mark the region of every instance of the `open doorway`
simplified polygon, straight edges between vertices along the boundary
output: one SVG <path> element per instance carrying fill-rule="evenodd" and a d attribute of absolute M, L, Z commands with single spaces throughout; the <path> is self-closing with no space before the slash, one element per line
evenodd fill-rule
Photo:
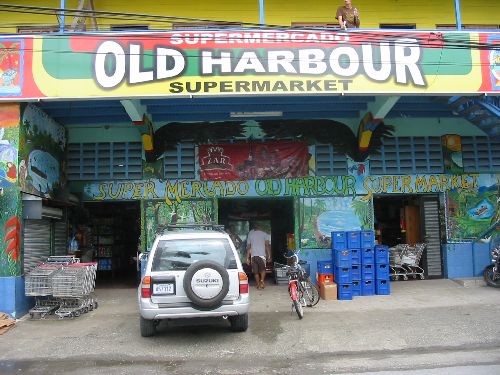
<path fill-rule="evenodd" d="M 138 272 L 136 260 L 140 231 L 140 207 L 139 202 L 109 202 L 85 203 L 85 207 L 88 212 L 88 221 L 87 225 L 91 233 L 92 255 L 92 260 L 98 264 L 98 269 L 96 281 L 97 286 L 136 286 Z"/>
<path fill-rule="evenodd" d="M 269 273 L 273 272 L 272 266 L 273 262 L 286 263 L 284 256 L 287 246 L 287 234 L 294 233 L 294 220 L 293 199 L 289 198 L 261 199 L 255 198 L 253 199 L 220 199 L 218 203 L 218 220 L 220 224 L 224 224 L 228 230 L 236 234 L 241 241 L 237 247 L 240 254 L 240 258 L 244 265 L 246 258 L 246 239 L 252 221 L 257 221 L 261 224 L 261 228 L 266 231 L 271 235 L 271 253 L 272 261 L 267 267 Z"/>
<path fill-rule="evenodd" d="M 376 240 L 378 244 L 388 245 L 390 247 L 400 244 L 408 244 L 413 245 L 417 243 L 426 243 L 426 247 L 421 260 L 421 266 L 425 271 L 427 276 L 434 277 L 442 277 L 442 263 L 439 208 L 439 201 L 437 195 L 402 195 L 384 195 L 374 196 L 373 200 L 374 204 L 375 230 Z"/>

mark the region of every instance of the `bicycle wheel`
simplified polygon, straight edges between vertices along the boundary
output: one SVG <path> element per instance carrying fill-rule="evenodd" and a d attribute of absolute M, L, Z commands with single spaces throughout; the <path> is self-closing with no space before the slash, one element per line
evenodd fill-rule
<path fill-rule="evenodd" d="M 299 318 L 300 319 L 302 319 L 304 314 L 303 312 L 303 308 L 301 302 L 297 300 L 293 300 L 293 305 L 296 311 Z"/>
<path fill-rule="evenodd" d="M 316 285 L 312 283 L 310 279 L 308 277 L 307 280 L 301 282 L 303 289 L 303 293 L 308 307 L 312 307 L 314 306 L 319 302 L 320 298 L 319 291 Z"/>

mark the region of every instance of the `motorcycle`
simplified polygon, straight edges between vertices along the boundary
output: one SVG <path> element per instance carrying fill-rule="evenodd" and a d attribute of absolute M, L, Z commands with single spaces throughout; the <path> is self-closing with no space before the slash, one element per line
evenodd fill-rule
<path fill-rule="evenodd" d="M 500 288 L 500 246 L 497 246 L 491 250 L 492 262 L 493 263 L 485 268 L 483 274 L 484 279 L 488 286 L 494 287 L 496 288 Z"/>

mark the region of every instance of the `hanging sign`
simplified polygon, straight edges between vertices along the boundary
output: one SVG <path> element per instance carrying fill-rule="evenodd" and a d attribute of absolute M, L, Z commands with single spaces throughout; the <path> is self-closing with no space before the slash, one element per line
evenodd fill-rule
<path fill-rule="evenodd" d="M 0 99 L 25 98 L 53 98 L 171 96 L 237 94 L 300 94 L 311 93 L 396 94 L 425 93 L 429 94 L 494 92 L 500 92 L 500 64 L 498 56 L 500 33 L 467 32 L 387 31 L 267 31 L 246 29 L 226 31 L 177 31 L 158 33 L 129 34 L 6 36 L 0 37 L 0 53 L 4 58 L 0 66 Z"/>

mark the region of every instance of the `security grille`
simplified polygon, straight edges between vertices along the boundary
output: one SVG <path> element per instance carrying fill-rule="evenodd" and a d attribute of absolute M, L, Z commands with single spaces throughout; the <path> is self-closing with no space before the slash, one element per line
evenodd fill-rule
<path fill-rule="evenodd" d="M 142 144 L 139 142 L 110 142 L 108 143 L 70 143 L 68 146 L 68 161 L 67 174 L 69 180 L 93 180 L 116 179 L 142 179 Z"/>
<path fill-rule="evenodd" d="M 335 153 L 333 146 L 330 144 L 316 144 L 315 150 L 316 158 L 316 173 L 318 176 L 341 175 L 345 175 L 347 172 L 347 163 L 346 156 L 342 154 Z"/>
<path fill-rule="evenodd" d="M 494 141 L 493 139 L 486 137 L 462 137 L 462 150 L 464 169 L 465 172 L 473 172 L 471 173 L 482 172 L 491 173 L 500 171 L 500 140 Z"/>
<path fill-rule="evenodd" d="M 370 155 L 370 170 L 371 174 L 405 174 L 428 173 L 443 173 L 443 158 L 440 137 L 400 137 L 396 138 L 389 138 L 383 139 L 383 143 L 380 150 L 380 154 Z"/>
<path fill-rule="evenodd" d="M 195 178 L 195 143 L 179 143 L 173 148 L 168 148 L 164 155 L 164 177 L 167 178 L 178 179 L 176 178 L 190 179 Z"/>
<path fill-rule="evenodd" d="M 24 273 L 27 274 L 38 264 L 46 260 L 51 254 L 51 237 L 52 233 L 51 226 L 51 221 L 46 219 L 41 220 L 25 220 L 23 230 L 23 236 L 24 242 L 23 246 L 24 250 Z"/>

